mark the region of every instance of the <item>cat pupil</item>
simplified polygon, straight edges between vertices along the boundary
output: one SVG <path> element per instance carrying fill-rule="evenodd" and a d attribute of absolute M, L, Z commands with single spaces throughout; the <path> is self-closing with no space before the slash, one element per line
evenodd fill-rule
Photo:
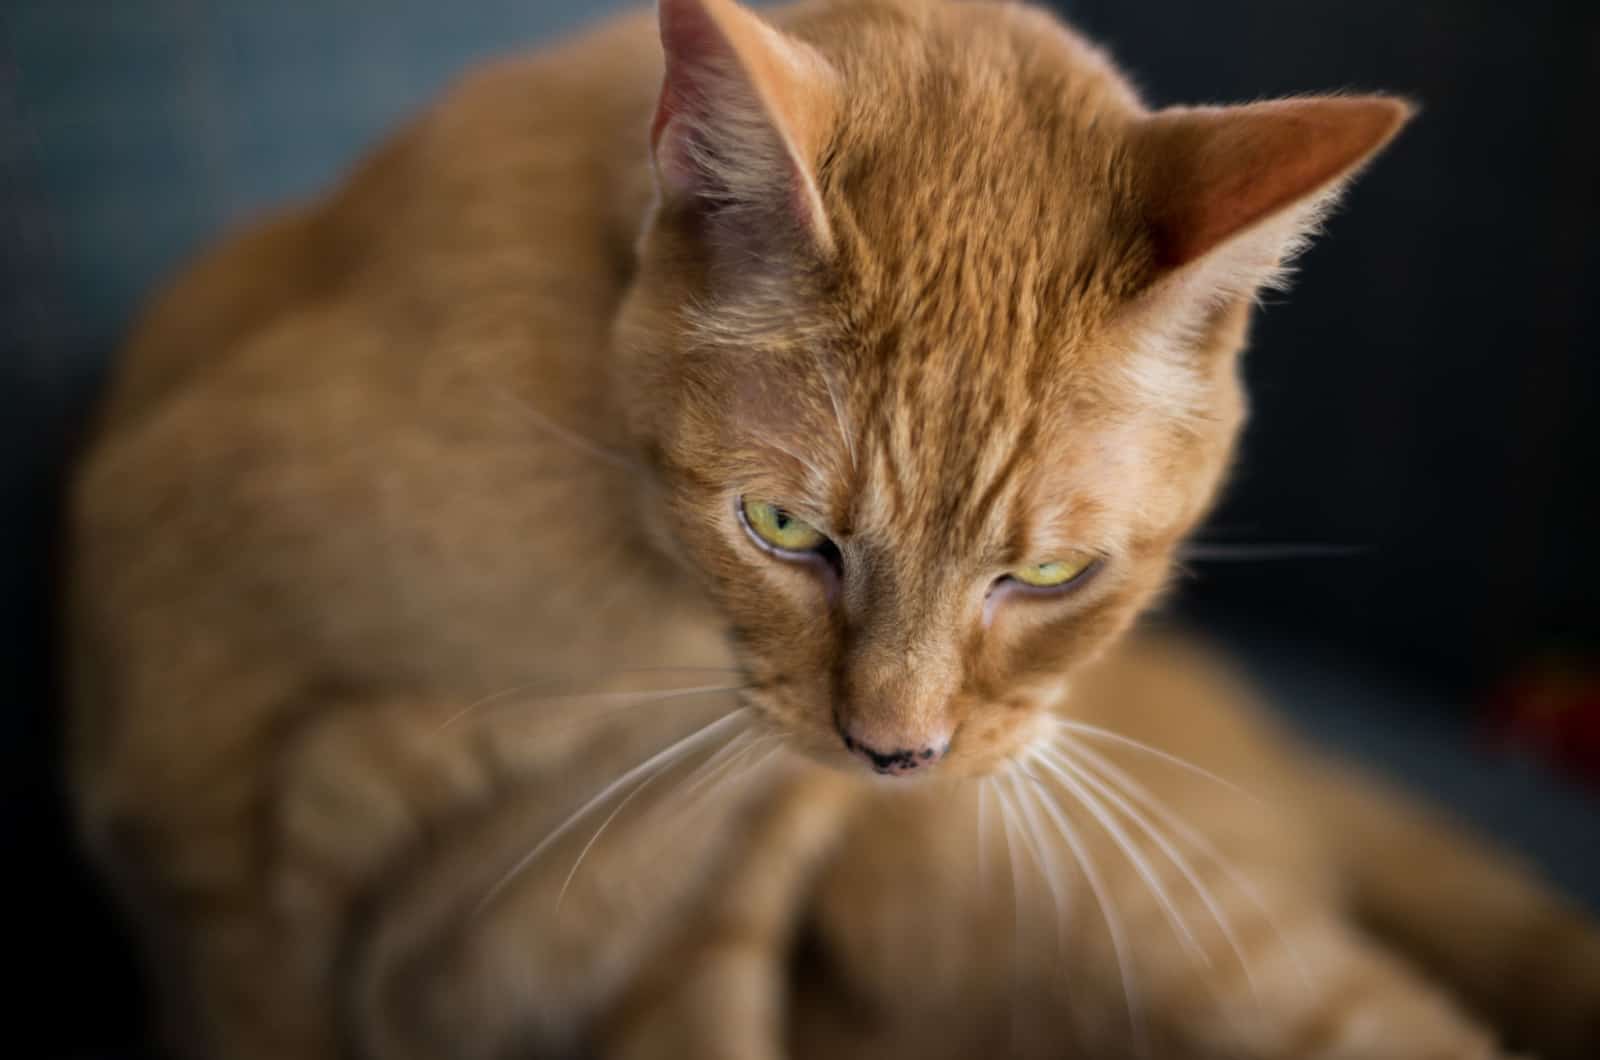
<path fill-rule="evenodd" d="M 775 509 L 774 514 L 774 518 L 777 529 L 781 531 L 787 529 L 791 521 L 790 515 L 781 509 Z"/>

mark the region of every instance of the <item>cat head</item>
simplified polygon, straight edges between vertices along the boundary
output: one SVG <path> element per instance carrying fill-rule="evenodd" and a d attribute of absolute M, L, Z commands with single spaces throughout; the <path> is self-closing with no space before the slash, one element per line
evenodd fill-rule
<path fill-rule="evenodd" d="M 808 751 L 888 773 L 982 774 L 1033 741 L 1073 671 L 1107 647 L 1164 586 L 1177 544 L 1208 510 L 1245 414 L 1235 366 L 1255 293 L 1272 283 L 1339 190 L 1406 122 L 1408 106 L 1383 97 L 1304 98 L 1236 107 L 1147 110 L 1105 57 L 1043 13 L 1020 5 L 878 0 L 787 8 L 762 19 L 727 0 L 660 0 L 665 78 L 650 138 L 659 194 L 640 243 L 638 272 L 619 324 L 623 395 L 631 428 L 652 466 L 663 542 L 700 576 L 724 618 L 757 708 Z"/>

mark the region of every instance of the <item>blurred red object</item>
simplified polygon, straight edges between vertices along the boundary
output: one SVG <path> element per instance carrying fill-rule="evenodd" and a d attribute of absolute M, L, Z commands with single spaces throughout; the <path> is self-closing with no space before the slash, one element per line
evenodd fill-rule
<path fill-rule="evenodd" d="M 1489 701 L 1490 734 L 1497 745 L 1534 752 L 1561 770 L 1600 788 L 1600 667 L 1591 661 L 1549 660 L 1529 666 L 1501 684 Z"/>

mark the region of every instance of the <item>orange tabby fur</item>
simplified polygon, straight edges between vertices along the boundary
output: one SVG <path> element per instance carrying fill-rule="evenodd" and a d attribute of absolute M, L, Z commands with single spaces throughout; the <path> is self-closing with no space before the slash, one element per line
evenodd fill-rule
<path fill-rule="evenodd" d="M 1043 13 L 1019 6 L 914 0 L 808 3 L 753 15 L 724 0 L 663 0 L 661 35 L 644 15 L 470 77 L 326 197 L 235 238 L 194 266 L 150 312 L 125 354 L 73 504 L 74 769 L 84 834 L 146 938 L 172 1049 L 189 1057 L 806 1056 L 942 1056 L 1495 1057 L 1493 1026 L 1554 1057 L 1588 1056 L 1600 1011 L 1600 938 L 1589 921 L 1494 854 L 1299 753 L 1257 716 L 1237 683 L 1189 646 L 1123 633 L 1167 581 L 1173 550 L 1211 503 L 1244 413 L 1235 370 L 1250 307 L 1339 188 L 1404 122 L 1404 105 L 1374 96 L 1148 113 L 1104 57 Z M 839 542 L 843 575 L 775 561 L 747 540 L 735 512 L 741 494 L 778 500 Z M 845 726 L 881 747 L 951 740 L 930 782 L 869 782 L 839 741 Z M 1004 571 L 1067 549 L 1103 557 L 1081 588 L 1050 600 L 986 591 Z M 1259 803 L 1154 755 L 1053 723 L 1055 717 L 1167 748 L 1265 797 Z M 1122 851 L 1100 817 L 1121 821 L 1144 855 Z M 1165 842 L 1149 837 L 1121 805 L 1156 817 Z"/>

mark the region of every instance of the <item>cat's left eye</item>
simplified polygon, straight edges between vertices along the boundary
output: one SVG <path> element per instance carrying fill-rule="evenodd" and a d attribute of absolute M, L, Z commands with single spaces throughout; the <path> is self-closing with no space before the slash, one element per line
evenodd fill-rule
<path fill-rule="evenodd" d="M 832 544 L 828 537 L 812 526 L 781 507 L 766 501 L 745 498 L 740 501 L 741 520 L 757 542 L 777 552 L 796 556 L 822 552 L 830 548 Z"/>
<path fill-rule="evenodd" d="M 1095 558 L 1091 553 L 1075 550 L 1053 560 L 1015 569 L 1007 577 L 1025 586 L 1036 589 L 1062 589 L 1076 582 L 1087 574 L 1095 564 Z"/>

